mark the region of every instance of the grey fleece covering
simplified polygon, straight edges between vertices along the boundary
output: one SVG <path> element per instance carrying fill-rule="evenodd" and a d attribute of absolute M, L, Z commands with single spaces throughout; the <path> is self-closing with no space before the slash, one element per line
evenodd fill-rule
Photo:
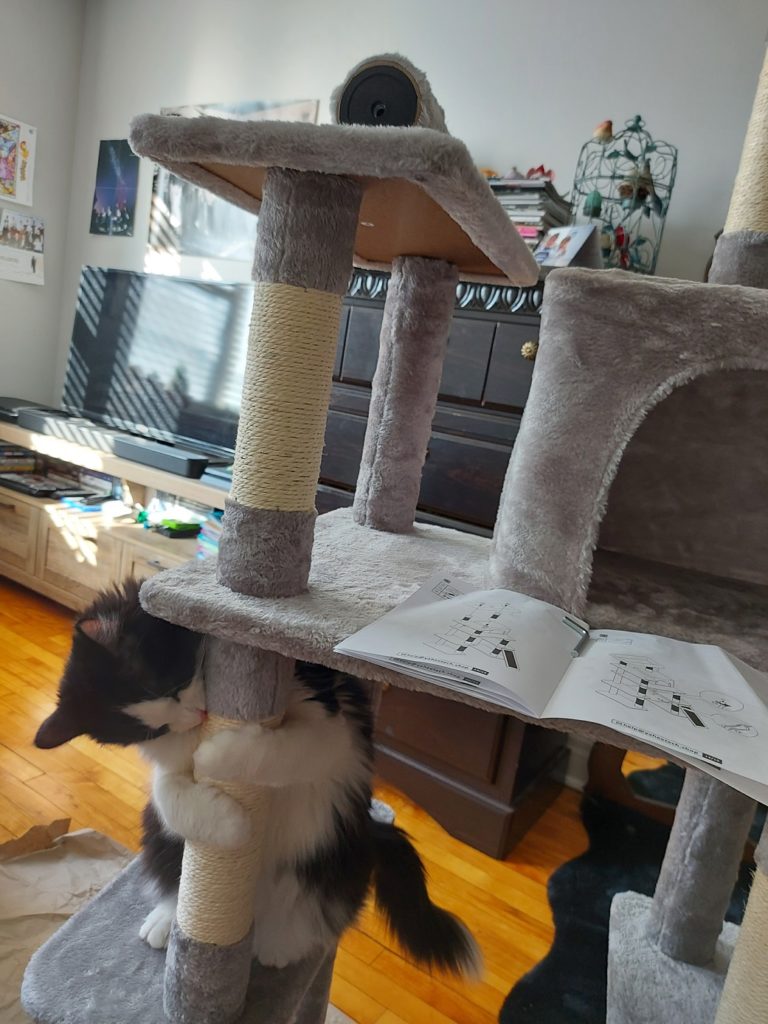
<path fill-rule="evenodd" d="M 693 966 L 673 959 L 648 942 L 647 930 L 651 899 L 631 891 L 615 895 L 611 908 L 608 959 L 607 1024 L 714 1024 L 718 1004 L 739 931 L 736 925 L 724 924 L 713 959 L 708 966 Z"/>
<path fill-rule="evenodd" d="M 458 275 L 457 268 L 445 262 L 414 257 L 401 257 L 394 262 L 384 310 L 377 366 L 373 381 L 370 407 L 353 508 L 355 522 L 376 529 L 403 533 L 412 529 L 421 482 L 421 476 L 436 405 L 447 341 L 451 326 Z"/>
<path fill-rule="evenodd" d="M 698 285 L 669 279 L 645 279 L 619 271 L 557 270 L 549 276 L 533 383 L 503 489 L 491 556 L 491 575 L 497 585 L 510 587 L 559 604 L 577 613 L 584 610 L 594 549 L 609 490 L 625 448 L 648 411 L 674 389 L 700 375 L 726 369 L 768 369 L 768 348 L 764 345 L 768 320 L 768 295 L 761 290 L 731 286 Z"/>
<path fill-rule="evenodd" d="M 530 285 L 538 279 L 538 266 L 475 164 L 463 143 L 441 131 L 425 128 L 376 127 L 278 122 L 241 122 L 212 117 L 189 118 L 146 114 L 138 117 L 131 124 L 130 143 L 135 152 L 161 164 L 176 174 L 253 211 L 259 202 L 201 166 L 207 163 L 255 167 L 277 166 L 297 170 L 360 178 L 365 183 L 366 179 L 405 179 L 419 186 L 456 222 L 473 242 L 513 284 Z"/>
<path fill-rule="evenodd" d="M 294 661 L 274 652 L 210 636 L 206 640 L 203 666 L 208 712 L 219 716 L 247 721 L 264 721 L 281 716 L 285 710 L 289 695 L 294 686 Z"/>
<path fill-rule="evenodd" d="M 709 965 L 713 960 L 745 845 L 755 812 L 755 801 L 700 772 L 690 769 L 686 772 L 683 790 L 647 922 L 647 939 L 663 953 L 676 960 L 699 966 Z"/>
<path fill-rule="evenodd" d="M 708 572 L 768 583 L 768 534 L 765 499 L 768 488 L 768 376 L 742 369 L 697 379 L 674 393 L 649 413 L 628 446 L 611 489 L 599 541 L 602 547 Z M 709 276 L 710 283 L 768 289 L 768 232 L 737 231 L 723 234 L 717 243 Z M 738 318 L 725 324 L 738 328 Z M 724 350 L 731 348 L 726 332 Z"/>
<path fill-rule="evenodd" d="M 345 670 L 374 681 L 426 692 L 486 709 L 490 706 L 468 694 L 459 694 L 376 665 L 335 654 L 333 646 L 403 601 L 435 572 L 458 576 L 480 590 L 491 586 L 486 568 L 490 543 L 487 539 L 420 523 L 408 535 L 374 531 L 356 524 L 347 508 L 318 517 L 308 593 L 279 600 L 244 597 L 216 584 L 215 560 L 198 561 L 150 578 L 141 589 L 142 604 L 153 615 L 204 632 Z M 668 632 L 682 639 L 717 643 L 711 632 L 726 609 L 739 616 L 749 610 L 749 622 L 761 623 L 761 634 L 755 638 L 746 629 L 737 642 L 731 636 L 728 649 L 759 667 L 768 667 L 768 588 L 739 584 L 731 591 L 728 581 L 712 581 L 701 574 L 682 574 L 665 567 L 607 556 L 606 596 L 601 598 L 602 558 L 597 559 L 593 589 L 594 605 L 587 607 L 587 618 L 594 627 L 620 625 L 624 628 Z M 666 754 L 613 731 L 584 723 L 549 720 L 539 723 L 620 746 Z M 654 611 L 657 604 L 670 610 L 660 624 Z"/>
<path fill-rule="evenodd" d="M 32 957 L 24 979 L 21 996 L 24 1009 L 37 1024 L 169 1024 L 162 1005 L 166 954 L 151 948 L 138 937 L 139 926 L 153 904 L 142 888 L 137 859 L 108 886 L 69 921 Z M 245 1013 L 238 1024 L 293 1024 L 304 1002 L 314 1015 L 306 1018 L 308 1024 L 316 1024 L 319 1002 L 327 992 L 327 955 L 323 953 L 282 970 L 252 966 Z M 195 964 L 199 972 L 195 979 L 200 1005 L 214 1007 L 213 995 L 206 992 L 206 978 L 219 980 L 229 969 L 230 959 L 218 956 L 214 946 L 209 959 Z M 202 1016 L 175 1018 L 187 1024 L 205 1024 Z"/>
<path fill-rule="evenodd" d="M 264 186 L 264 200 L 261 208 L 252 277 L 255 281 L 286 284 L 342 295 L 346 293 L 352 269 L 352 251 L 357 225 L 362 188 L 359 182 L 332 175 L 293 171 L 273 166 L 268 170 Z"/>
<path fill-rule="evenodd" d="M 768 288 L 768 232 L 744 231 L 724 232 L 717 241 L 709 274 L 709 282 L 719 284 L 735 284 L 759 288 Z"/>
<path fill-rule="evenodd" d="M 223 946 L 202 943 L 189 937 L 174 922 L 167 951 L 163 995 L 163 1008 L 170 1024 L 231 1024 L 240 1018 L 244 1010 L 249 987 L 252 958 L 252 930 L 235 945 Z"/>
<path fill-rule="evenodd" d="M 244 594 L 271 594 L 276 597 L 289 596 L 300 592 L 305 588 L 311 562 L 315 511 L 295 512 L 267 509 L 253 509 L 227 497 L 222 525 L 217 573 L 219 581 L 231 589 Z"/>

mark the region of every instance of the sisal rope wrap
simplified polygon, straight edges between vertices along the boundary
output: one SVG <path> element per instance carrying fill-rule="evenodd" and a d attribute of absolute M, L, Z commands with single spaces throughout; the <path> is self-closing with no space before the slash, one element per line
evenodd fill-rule
<path fill-rule="evenodd" d="M 257 282 L 255 290 L 231 493 L 233 499 L 250 508 L 300 512 L 314 509 L 340 319 L 342 297 L 326 292 L 278 283 Z"/>
<path fill-rule="evenodd" d="M 716 1024 L 764 1024 L 768 1019 L 768 934 L 768 875 L 758 869 L 754 878 L 745 914 L 727 976 L 716 1018 Z"/>
<path fill-rule="evenodd" d="M 218 848 L 190 842 L 185 842 L 177 915 L 178 925 L 186 936 L 210 944 L 224 946 L 237 944 L 248 934 L 253 920 L 253 910 L 261 853 L 262 826 L 269 812 L 272 792 L 269 788 L 250 786 L 245 784 L 207 780 L 213 782 L 245 807 L 254 823 L 254 833 L 248 845 L 235 850 Z M 203 726 L 201 740 L 225 729 L 237 728 L 243 722 L 210 715 Z M 265 726 L 276 726 L 279 721 L 273 720 L 259 723 Z"/>
<path fill-rule="evenodd" d="M 767 52 L 760 76 L 728 213 L 724 232 L 732 232 L 745 230 L 759 232 L 768 231 L 768 56 Z"/>

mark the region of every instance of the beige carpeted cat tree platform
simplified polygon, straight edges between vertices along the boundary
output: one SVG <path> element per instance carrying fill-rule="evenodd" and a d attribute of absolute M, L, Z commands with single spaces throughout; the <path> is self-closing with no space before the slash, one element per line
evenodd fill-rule
<path fill-rule="evenodd" d="M 314 126 L 141 116 L 130 136 L 137 152 L 247 208 L 260 209 L 254 309 L 233 481 L 218 559 L 162 574 L 145 584 L 141 599 L 151 613 L 208 634 L 205 671 L 212 730 L 252 718 L 278 726 L 296 657 L 345 668 L 366 678 L 462 699 L 418 681 L 334 654 L 335 643 L 395 605 L 436 570 L 519 589 L 589 615 L 595 625 L 648 626 L 648 606 L 666 607 L 667 617 L 650 628 L 706 641 L 738 621 L 742 639 L 729 647 L 752 664 L 768 667 L 768 587 L 705 585 L 670 567 L 643 567 L 616 559 L 598 564 L 587 604 L 596 535 L 608 489 L 626 445 L 649 409 L 674 388 L 702 374 L 731 367 L 767 369 L 768 294 L 755 289 L 635 279 L 618 272 L 562 271 L 548 278 L 540 351 L 531 393 L 503 495 L 494 542 L 413 521 L 458 276 L 532 284 L 538 269 L 461 144 L 450 136 L 424 77 L 401 58 L 385 57 L 356 67 L 333 103 L 345 120 L 386 120 L 387 110 L 364 88 L 374 64 L 396 78 L 400 127 L 351 124 Z M 132 866 L 37 953 L 29 966 L 22 995 L 27 1012 L 40 1024 L 230 1024 L 319 1024 L 324 1017 L 334 949 L 279 972 L 251 964 L 249 936 L 253 886 L 258 885 L 258 836 L 280 812 L 278 795 L 243 790 L 236 794 L 253 810 L 255 843 L 236 854 L 186 845 L 178 917 L 166 958 L 137 940 L 139 922 L 148 909 Z M 315 519 L 314 505 L 340 308 L 353 260 L 393 268 L 355 507 Z M 687 890 L 665 924 L 684 941 L 695 930 L 721 930 L 720 861 L 730 870 L 744 815 L 743 804 L 722 799 L 709 823 L 709 861 L 696 877 L 716 892 L 690 919 L 694 898 Z M 626 737 L 605 729 L 560 721 L 551 725 L 626 746 Z M 613 327 L 618 317 L 627 324 L 619 350 Z"/>

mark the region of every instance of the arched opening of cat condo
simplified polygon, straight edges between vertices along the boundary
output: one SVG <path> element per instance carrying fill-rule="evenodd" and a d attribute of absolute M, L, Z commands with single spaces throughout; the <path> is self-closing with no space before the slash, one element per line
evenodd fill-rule
<path fill-rule="evenodd" d="M 733 368 L 705 374 L 677 388 L 650 411 L 626 447 L 608 495 L 605 516 L 599 528 L 589 603 L 592 620 L 607 628 L 633 623 L 633 629 L 716 643 L 754 665 L 765 665 L 768 648 L 765 587 L 768 582 L 768 512 L 764 498 L 768 491 L 768 436 L 763 428 L 768 407 L 768 374 Z M 671 825 L 675 807 L 639 799 L 621 773 L 625 751 L 598 742 L 591 750 L 587 790 L 641 810 L 644 814 Z"/>
<path fill-rule="evenodd" d="M 675 389 L 650 410 L 627 444 L 608 494 L 605 515 L 599 528 L 594 576 L 588 600 L 599 612 L 593 616 L 602 626 L 631 615 L 636 629 L 720 644 L 752 665 L 764 661 L 768 645 L 764 589 L 768 582 L 768 437 L 764 427 L 768 406 L 768 377 L 755 357 L 753 368 L 728 369 L 727 351 L 723 358 L 726 368 L 703 372 Z"/>

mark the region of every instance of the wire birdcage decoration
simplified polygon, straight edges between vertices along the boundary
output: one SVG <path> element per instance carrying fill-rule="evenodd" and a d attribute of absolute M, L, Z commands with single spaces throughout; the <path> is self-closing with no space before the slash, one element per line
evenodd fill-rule
<path fill-rule="evenodd" d="M 654 274 L 666 217 L 676 175 L 678 149 L 668 142 L 652 139 L 640 115 L 636 115 L 615 135 L 610 121 L 603 122 L 580 151 L 571 195 L 574 224 L 596 223 L 603 263 L 606 268 L 617 267 L 644 274 Z"/>

